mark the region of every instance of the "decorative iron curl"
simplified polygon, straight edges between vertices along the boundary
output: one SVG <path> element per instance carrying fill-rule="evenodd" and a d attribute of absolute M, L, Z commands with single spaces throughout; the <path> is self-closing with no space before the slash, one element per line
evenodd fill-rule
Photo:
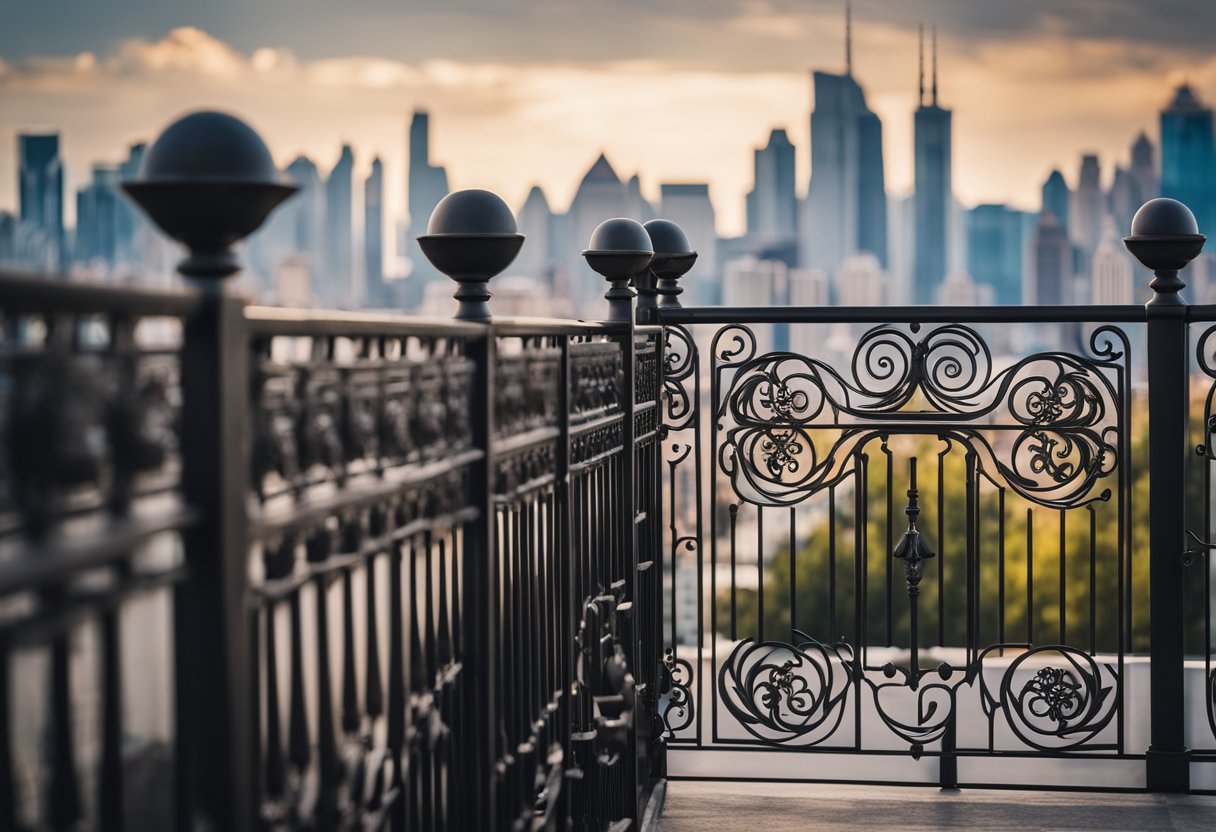
<path fill-rule="evenodd" d="M 1093 742 L 1110 724 L 1118 711 L 1116 693 L 1120 680 L 1116 669 L 1110 664 L 1101 665 L 1086 652 L 1064 645 L 1047 645 L 1029 649 L 1017 657 L 1003 672 L 997 691 L 992 690 L 982 669 L 984 658 L 1007 644 L 988 648 L 976 659 L 981 683 L 981 701 L 985 714 L 991 719 L 998 709 L 1003 712 L 1010 729 L 1021 742 L 1037 750 L 1053 752 L 1075 749 L 1085 746 L 1095 750 L 1111 746 Z M 1058 661 L 1043 664 L 1028 678 L 1018 679 L 1019 670 L 1036 656 L 1047 656 L 1058 655 Z"/>
<path fill-rule="evenodd" d="M 665 739 L 674 739 L 676 733 L 689 727 L 695 719 L 695 702 L 691 692 L 691 687 L 693 680 L 693 667 L 689 661 L 676 657 L 673 649 L 669 647 L 664 652 L 659 675 L 659 691 L 660 697 L 657 707 L 657 715 L 662 725 Z"/>
<path fill-rule="evenodd" d="M 822 743 L 834 734 L 842 720 L 853 675 L 853 648 L 845 643 L 827 646 L 801 632 L 795 631 L 802 640 L 797 646 L 777 641 L 756 642 L 750 638 L 739 642 L 718 672 L 718 689 L 723 702 L 731 714 L 747 732 L 761 741 L 777 745 L 807 747 Z"/>
<path fill-rule="evenodd" d="M 698 352 L 694 338 L 685 328 L 678 326 L 667 326 L 664 331 L 664 343 L 663 390 L 666 406 L 665 431 L 682 430 L 690 427 L 696 410 L 695 392 L 689 389 L 690 378 L 694 381 L 698 365 Z"/>
<path fill-rule="evenodd" d="M 755 336 L 751 329 L 741 324 L 730 324 L 719 329 L 711 342 L 711 354 L 719 366 L 736 366 L 748 363 L 756 356 L 757 344 Z"/>
<path fill-rule="evenodd" d="M 962 683 L 962 679 L 952 684 L 945 683 L 953 676 L 954 669 L 944 664 L 939 670 L 943 681 L 924 684 L 911 684 L 905 668 L 888 665 L 883 671 L 890 677 L 900 674 L 904 675 L 904 680 L 879 683 L 867 676 L 866 681 L 872 692 L 876 710 L 883 724 L 897 736 L 909 744 L 912 759 L 920 759 L 924 752 L 925 746 L 942 739 L 951 723 L 955 718 L 957 689 Z M 890 702 L 884 704 L 884 692 L 909 691 L 915 695 L 916 721 L 911 722 L 896 718 L 893 714 Z"/>

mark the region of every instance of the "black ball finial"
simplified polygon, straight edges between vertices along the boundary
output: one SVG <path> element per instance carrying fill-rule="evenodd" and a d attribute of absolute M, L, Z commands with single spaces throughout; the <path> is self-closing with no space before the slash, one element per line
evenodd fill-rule
<path fill-rule="evenodd" d="M 610 287 L 604 296 L 609 302 L 609 321 L 631 321 L 633 292 L 628 286 L 630 279 L 644 272 L 654 256 L 654 249 L 647 231 L 640 223 L 628 218 L 612 218 L 600 223 L 592 234 L 588 249 L 582 253 L 591 268 L 609 281 Z"/>
<path fill-rule="evenodd" d="M 1206 238 L 1199 230 L 1196 219 L 1188 207 L 1180 201 L 1167 198 L 1157 198 L 1144 203 L 1132 219 L 1131 235 L 1124 238 L 1125 246 L 1136 259 L 1154 272 L 1154 278 L 1150 285 L 1155 294 L 1148 304 L 1174 306 L 1184 303 L 1177 293 L 1187 285 L 1178 276 L 1178 271 L 1182 269 L 1201 252 Z"/>
<path fill-rule="evenodd" d="M 241 269 L 232 247 L 262 225 L 273 209 L 293 194 L 298 187 L 282 180 L 265 143 L 255 131 L 241 120 L 222 112 L 202 111 L 186 115 L 168 126 L 146 152 L 137 179 L 121 184 L 124 191 L 166 235 L 187 247 L 189 254 L 178 266 L 178 271 L 189 277 L 211 279 L 227 277 Z"/>
<path fill-rule="evenodd" d="M 490 279 L 508 267 L 518 254 L 526 237 L 518 233 L 515 218 L 507 204 L 496 194 L 487 190 L 469 189 L 454 192 L 444 197 L 432 212 L 425 234 L 417 237 L 421 250 L 436 269 L 461 285 L 454 295 L 459 304 L 455 317 L 460 320 L 491 321 L 491 313 L 488 303 L 491 295 L 486 286 Z"/>
<path fill-rule="evenodd" d="M 684 292 L 678 280 L 691 269 L 697 258 L 697 252 L 693 250 L 685 233 L 679 225 L 669 220 L 659 218 L 651 220 L 644 224 L 655 251 L 649 270 L 648 286 L 649 294 L 639 283 L 639 322 L 653 323 L 654 317 L 648 309 L 653 306 L 653 294 L 657 292 L 661 298 L 656 305 L 660 307 L 680 307 L 678 295 Z M 642 309 L 645 305 L 647 309 L 645 316 Z"/>

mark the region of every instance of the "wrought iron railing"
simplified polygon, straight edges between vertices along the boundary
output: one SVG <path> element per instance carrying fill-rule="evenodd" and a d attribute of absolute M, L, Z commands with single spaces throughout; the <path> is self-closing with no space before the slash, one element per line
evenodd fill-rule
<path fill-rule="evenodd" d="M 586 259 L 609 282 L 607 321 L 491 320 L 486 284 L 523 245 L 507 208 L 487 192 L 459 192 L 441 203 L 422 242 L 428 258 L 459 282 L 457 320 L 252 307 L 220 286 L 236 266 L 230 247 L 286 195 L 246 127 L 204 114 L 184 180 L 172 175 L 182 131 L 171 128 L 134 197 L 191 252 L 180 268 L 195 284 L 180 294 L 66 284 L 50 277 L 0 276 L 0 828 L 623 830 L 638 827 L 663 778 L 716 777 L 1216 790 L 1216 689 L 1212 640 L 1211 487 L 1216 308 L 1181 303 L 1177 273 L 1203 242 L 1174 203 L 1144 209 L 1128 247 L 1157 274 L 1147 307 L 681 309 L 679 280 L 696 258 L 674 224 L 609 220 L 597 229 Z M 264 159 L 251 174 L 197 176 L 202 146 L 224 150 L 206 164 Z"/>

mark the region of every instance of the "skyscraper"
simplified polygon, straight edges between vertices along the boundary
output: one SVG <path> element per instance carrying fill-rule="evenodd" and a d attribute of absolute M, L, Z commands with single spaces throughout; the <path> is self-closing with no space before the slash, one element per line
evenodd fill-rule
<path fill-rule="evenodd" d="M 552 234 L 552 212 L 542 188 L 534 185 L 530 190 L 524 203 L 517 215 L 518 231 L 526 236 L 526 242 L 519 255 L 510 267 L 513 274 L 524 275 L 547 282 L 550 276 L 553 254 L 551 250 Z"/>
<path fill-rule="evenodd" d="M 407 204 L 409 216 L 409 226 L 407 252 L 411 263 L 410 294 L 414 304 L 420 300 L 426 284 L 442 277 L 422 254 L 415 238 L 425 233 L 430 216 L 436 205 L 448 192 L 448 181 L 445 168 L 431 164 L 429 146 L 429 113 L 419 110 L 414 112 L 409 129 Z"/>
<path fill-rule="evenodd" d="M 1067 232 L 1068 219 L 1070 210 L 1071 192 L 1061 172 L 1057 169 L 1053 169 L 1042 187 L 1041 208 L 1041 213 L 1050 212 L 1055 218 L 1056 224 L 1061 227 Z"/>
<path fill-rule="evenodd" d="M 747 196 L 747 234 L 769 241 L 779 242 L 795 239 L 797 232 L 797 206 L 795 160 L 795 149 L 784 129 L 773 129 L 770 134 L 767 145 L 754 151 L 754 186 Z"/>
<path fill-rule="evenodd" d="M 592 271 L 581 256 L 598 224 L 607 218 L 629 216 L 626 195 L 626 187 L 602 152 L 581 180 L 569 210 L 569 243 L 565 259 L 567 270 L 571 277 L 571 295 L 577 309 L 596 302 L 604 290 L 603 278 Z M 634 215 L 633 219 L 641 221 L 642 217 Z"/>
<path fill-rule="evenodd" d="M 1099 159 L 1095 153 L 1087 153 L 1082 156 L 1077 183 L 1077 187 L 1070 206 L 1072 211 L 1068 225 L 1069 234 L 1075 245 L 1081 250 L 1083 259 L 1086 263 L 1096 247 L 1100 237 L 1105 210 L 1100 180 L 1101 176 Z"/>
<path fill-rule="evenodd" d="M 57 133 L 44 134 L 22 134 L 18 135 L 19 151 L 19 218 L 30 230 L 45 237 L 44 247 L 53 262 L 34 264 L 56 271 L 63 266 L 65 245 L 63 204 L 64 176 Z"/>
<path fill-rule="evenodd" d="M 1137 137 L 1131 148 L 1131 176 L 1136 184 L 1138 201 L 1142 203 L 1158 196 L 1160 191 L 1160 181 L 1157 163 L 1155 147 L 1143 130 Z"/>
<path fill-rule="evenodd" d="M 1017 305 L 1023 301 L 1023 253 L 1026 242 L 1023 230 L 1025 225 L 1024 214 L 1003 204 L 982 204 L 967 212 L 966 224 L 967 250 L 967 271 L 976 283 L 991 288 L 994 302 L 1001 305 Z"/>
<path fill-rule="evenodd" d="M 1201 233 L 1211 233 L 1216 227 L 1216 147 L 1214 143 L 1212 109 L 1204 107 L 1191 86 L 1184 84 L 1178 87 L 1170 104 L 1160 113 L 1161 147 L 1161 195 L 1182 201 L 1190 207 L 1196 217 Z"/>
<path fill-rule="evenodd" d="M 383 165 L 377 156 L 372 163 L 371 172 L 364 182 L 364 245 L 365 305 L 380 307 L 391 305 L 392 301 L 384 280 L 383 255 Z"/>
<path fill-rule="evenodd" d="M 76 226 L 74 260 L 78 263 L 86 265 L 100 275 L 109 276 L 115 264 L 118 250 L 119 224 L 118 213 L 122 200 L 118 192 L 119 170 L 105 165 L 93 165 L 91 182 L 78 191 L 76 201 Z"/>
<path fill-rule="evenodd" d="M 915 260 L 913 301 L 919 304 L 934 303 L 938 284 L 946 277 L 949 246 L 948 234 L 952 204 L 952 112 L 938 105 L 936 30 L 933 34 L 932 83 L 930 97 L 927 104 L 925 94 L 922 29 L 919 83 L 919 105 L 914 117 L 915 151 Z"/>
<path fill-rule="evenodd" d="M 1025 299 L 1031 303 L 1041 305 L 1058 305 L 1071 299 L 1073 252 L 1067 233 L 1052 211 L 1042 211 L 1033 237 L 1032 246 L 1034 270 L 1031 296 Z"/>
<path fill-rule="evenodd" d="M 661 201 L 659 210 L 662 217 L 678 224 L 685 232 L 692 247 L 699 253 L 693 273 L 699 281 L 715 281 L 720 277 L 716 249 L 716 216 L 709 194 L 707 184 L 694 183 L 680 184 L 665 183 L 660 185 Z"/>
<path fill-rule="evenodd" d="M 810 119 L 812 172 L 800 240 L 801 265 L 825 269 L 834 275 L 847 255 L 861 251 L 871 252 L 884 267 L 887 259 L 887 221 L 881 121 L 866 105 L 864 93 L 853 77 L 851 54 L 851 25 L 846 17 L 846 70 L 842 75 L 818 71 L 813 72 L 815 107 Z"/>
<path fill-rule="evenodd" d="M 1132 262 L 1121 240 L 1113 218 L 1108 216 L 1103 223 L 1103 233 L 1091 261 L 1090 288 L 1090 303 L 1098 305 L 1132 304 L 1134 295 L 1134 282 Z"/>
<path fill-rule="evenodd" d="M 352 221 L 353 217 L 353 153 L 350 145 L 344 144 L 338 160 L 325 182 L 325 273 L 313 285 L 314 292 L 327 305 L 348 307 L 358 305 L 361 297 L 354 270 Z"/>

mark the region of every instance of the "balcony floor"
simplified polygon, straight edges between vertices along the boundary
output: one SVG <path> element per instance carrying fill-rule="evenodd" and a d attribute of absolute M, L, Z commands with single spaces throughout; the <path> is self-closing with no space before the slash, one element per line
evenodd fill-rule
<path fill-rule="evenodd" d="M 743 829 L 749 832 L 802 832 L 806 830 L 869 830 L 897 827 L 903 832 L 945 829 L 990 830 L 1104 830 L 1182 830 L 1198 832 L 1216 829 L 1216 796 L 971 789 L 948 793 L 932 788 L 802 784 L 669 781 L 659 830 L 663 832 L 723 832 Z"/>

